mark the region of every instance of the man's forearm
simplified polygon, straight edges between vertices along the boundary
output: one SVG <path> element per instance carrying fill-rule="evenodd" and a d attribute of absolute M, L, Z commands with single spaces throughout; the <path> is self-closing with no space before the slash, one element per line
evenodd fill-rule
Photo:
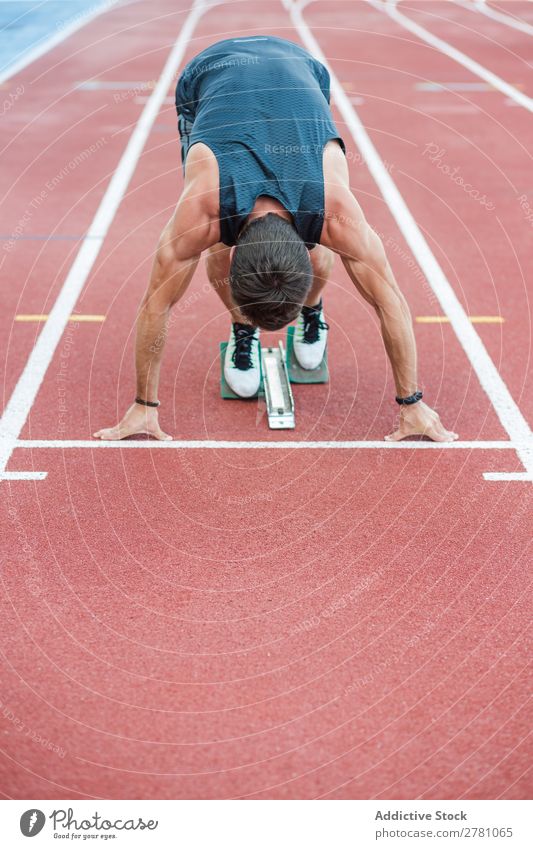
<path fill-rule="evenodd" d="M 417 390 L 417 353 L 410 312 L 406 301 L 396 283 L 390 266 L 378 253 L 375 261 L 361 262 L 345 257 L 343 262 L 351 278 L 366 299 L 374 308 L 379 318 L 383 340 L 393 373 L 397 394 L 405 398 Z"/>
<path fill-rule="evenodd" d="M 194 273 L 199 257 L 194 257 L 185 261 L 158 255 L 155 260 L 150 283 L 142 303 L 137 321 L 136 346 L 136 387 L 137 395 L 148 401 L 157 401 L 160 369 L 168 328 L 171 307 L 181 297 Z"/>
<path fill-rule="evenodd" d="M 143 304 L 137 323 L 136 346 L 135 362 L 136 366 L 136 387 L 137 395 L 148 401 L 158 401 L 158 391 L 160 367 L 167 333 L 168 322 L 170 307 L 160 314 Z"/>
<path fill-rule="evenodd" d="M 397 395 L 404 397 L 411 395 L 419 388 L 417 384 L 417 354 L 411 316 L 408 305 L 400 291 L 389 287 L 385 302 L 375 306 L 380 321 L 382 337 L 391 365 L 395 382 Z"/>

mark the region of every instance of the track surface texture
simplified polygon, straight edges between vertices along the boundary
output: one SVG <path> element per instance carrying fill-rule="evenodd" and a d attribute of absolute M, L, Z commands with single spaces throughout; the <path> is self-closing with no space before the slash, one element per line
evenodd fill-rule
<path fill-rule="evenodd" d="M 533 456 L 529 428 L 532 413 L 530 284 L 533 228 L 531 109 L 404 26 L 379 0 L 317 0 L 297 12 L 290 2 L 221 2 L 192 14 L 188 0 L 116 3 L 3 83 L 0 331 L 5 355 L 2 390 L 2 498 L 0 788 L 5 798 L 256 798 L 303 799 L 318 798 L 527 798 L 531 791 L 529 625 Z M 397 416 L 393 383 L 375 318 L 337 262 L 324 299 L 330 330 L 330 384 L 294 386 L 297 431 L 270 433 L 260 404 L 220 399 L 218 350 L 229 322 L 201 267 L 174 314 L 160 382 L 161 422 L 182 447 L 88 447 L 92 431 L 114 423 L 132 399 L 134 325 L 158 237 L 177 200 L 182 180 L 173 96 L 176 74 L 194 54 L 220 38 L 256 33 L 315 41 L 345 96 L 334 96 L 335 119 L 346 142 L 352 187 L 373 227 L 380 233 L 414 317 L 445 317 L 442 304 L 399 212 L 376 184 L 376 166 L 392 180 L 455 298 L 453 322 L 415 321 L 422 384 L 429 402 L 470 447 L 388 448 L 381 443 Z M 523 25 L 522 30 L 478 12 L 471 3 L 414 1 L 393 9 L 526 96 L 533 97 L 530 1 L 487 4 Z M 97 233 L 94 218 L 181 32 L 181 51 L 113 213 Z M 50 314 L 65 287 L 83 281 L 71 311 L 106 320 L 67 322 L 54 341 L 52 324 L 16 317 Z M 468 324 L 485 353 L 479 361 L 470 336 L 461 342 L 456 315 L 501 317 L 503 321 Z M 361 155 L 352 131 L 355 114 L 382 166 Z M 29 371 L 27 361 L 41 333 L 51 333 Z M 97 246 L 89 268 L 70 269 Z M 328 444 L 348 441 L 378 445 L 343 448 Z M 321 443 L 268 447 L 281 441 Z M 483 387 L 489 362 L 496 377 Z"/>

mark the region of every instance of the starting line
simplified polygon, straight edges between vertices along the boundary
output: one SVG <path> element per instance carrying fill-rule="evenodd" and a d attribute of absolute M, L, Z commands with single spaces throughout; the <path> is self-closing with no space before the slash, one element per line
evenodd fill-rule
<path fill-rule="evenodd" d="M 325 450 L 425 450 L 433 451 L 452 450 L 509 450 L 532 449 L 531 443 L 506 440 L 483 441 L 479 440 L 440 443 L 420 440 L 416 441 L 390 442 L 384 440 L 322 441 L 274 440 L 251 441 L 223 440 L 183 440 L 159 441 L 152 439 L 129 439 L 120 441 L 84 440 L 56 440 L 22 439 L 15 442 L 14 449 L 49 449 L 62 450 L 66 449 L 127 450 L 139 449 L 148 450 Z M 533 482 L 533 476 L 527 472 L 485 472 L 482 477 L 488 481 L 510 481 Z M 44 480 L 48 473 L 41 471 L 5 471 L 0 476 L 0 480 Z"/>
<path fill-rule="evenodd" d="M 345 450 L 368 449 L 434 450 L 467 449 L 496 450 L 500 449 L 515 450 L 533 447 L 531 443 L 504 440 L 482 441 L 459 441 L 442 443 L 420 440 L 414 441 L 391 442 L 383 440 L 337 441 L 274 440 L 250 441 L 228 440 L 183 440 L 161 441 L 147 438 L 110 441 L 96 439 L 88 440 L 40 440 L 22 439 L 15 442 L 14 449 L 151 449 L 278 449 L 341 449 Z"/>

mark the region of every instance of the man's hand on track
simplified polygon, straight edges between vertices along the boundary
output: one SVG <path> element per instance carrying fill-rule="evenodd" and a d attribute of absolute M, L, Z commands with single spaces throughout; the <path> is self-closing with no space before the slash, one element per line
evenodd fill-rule
<path fill-rule="evenodd" d="M 143 407 L 134 403 L 128 410 L 124 417 L 119 424 L 111 428 L 102 429 L 93 434 L 94 437 L 103 440 L 119 440 L 135 434 L 146 434 L 160 441 L 168 441 L 173 438 L 160 428 L 158 420 L 158 410 L 154 408 Z"/>
<path fill-rule="evenodd" d="M 409 436 L 423 435 L 437 442 L 451 442 L 458 439 L 458 434 L 445 429 L 441 422 L 439 415 L 433 410 L 421 401 L 413 405 L 401 407 L 400 414 L 400 422 L 398 428 L 384 439 L 388 441 L 399 441 Z"/>

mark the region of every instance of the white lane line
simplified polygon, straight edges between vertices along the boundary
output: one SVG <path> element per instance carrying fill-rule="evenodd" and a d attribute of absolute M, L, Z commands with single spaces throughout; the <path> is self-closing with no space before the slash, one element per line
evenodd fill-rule
<path fill-rule="evenodd" d="M 100 440 L 48 440 L 29 439 L 15 441 L 14 449 L 161 449 L 165 450 L 178 449 L 287 449 L 353 450 L 357 449 L 416 450 L 517 450 L 522 445 L 506 440 L 480 441 L 459 441 L 447 443 L 440 443 L 425 441 L 415 441 L 393 442 L 374 440 L 334 441 L 302 441 L 294 440 L 250 441 L 216 440 L 175 440 L 164 442 L 149 440 L 104 441 Z"/>
<path fill-rule="evenodd" d="M 159 450 L 253 450 L 354 450 L 425 450 L 435 451 L 450 450 L 509 450 L 518 451 L 521 446 L 510 441 L 499 440 L 493 441 L 457 441 L 452 443 L 414 442 L 393 442 L 368 440 L 352 441 L 242 441 L 208 440 L 174 440 L 170 442 L 161 442 L 152 440 L 101 441 L 99 440 L 17 440 L 14 449 L 90 450 L 94 449 Z M 528 472 L 518 473 L 484 473 L 483 477 L 488 481 L 506 481 L 533 482 L 533 476 Z M 44 480 L 47 476 L 48 472 L 26 472 L 9 471 L 0 474 L 0 480 Z"/>
<path fill-rule="evenodd" d="M 533 482 L 533 476 L 527 472 L 504 473 L 494 472 L 483 473 L 484 480 L 495 481 L 510 481 Z"/>
<path fill-rule="evenodd" d="M 331 79 L 331 90 L 342 117 L 345 122 L 396 222 L 442 308 L 443 313 L 448 316 L 459 341 L 465 352 L 505 431 L 513 442 L 521 445 L 515 449 L 521 461 L 528 472 L 533 475 L 533 435 L 527 422 L 514 400 L 462 305 L 422 233 L 350 101 L 298 8 L 293 5 L 290 0 L 283 0 L 302 41 L 311 53 L 328 68 Z"/>
<path fill-rule="evenodd" d="M 0 72 L 0 85 L 11 78 L 61 43 L 90 22 L 115 6 L 120 0 L 105 0 L 98 7 L 93 7 L 85 13 L 77 16 L 75 20 L 60 29 L 55 33 L 28 50 L 18 59 Z"/>
<path fill-rule="evenodd" d="M 187 45 L 200 18 L 209 7 L 203 0 L 196 0 L 170 53 L 157 84 L 138 121 L 90 226 L 89 231 L 78 252 L 47 321 L 44 325 L 0 420 L 0 474 L 5 471 L 15 443 L 25 423 L 55 351 L 76 304 L 78 298 L 89 275 L 120 204 L 126 192 L 151 129 L 183 57 Z"/>
<path fill-rule="evenodd" d="M 533 26 L 524 21 L 521 21 L 506 14 L 493 9 L 486 3 L 486 0 L 471 0 L 471 2 L 466 2 L 466 0 L 459 0 L 460 4 L 471 11 L 477 11 L 509 27 L 513 28 L 529 35 L 533 35 Z"/>
<path fill-rule="evenodd" d="M 48 472 L 38 472 L 10 471 L 5 471 L 0 474 L 0 480 L 44 480 L 47 476 Z"/>
<path fill-rule="evenodd" d="M 528 96 L 447 42 L 437 37 L 402 13 L 397 7 L 397 0 L 382 2 L 378 0 L 367 0 L 373 7 L 385 13 L 403 27 L 436 49 L 464 67 L 475 75 L 483 79 L 511 99 L 527 110 L 533 113 L 533 99 Z"/>

